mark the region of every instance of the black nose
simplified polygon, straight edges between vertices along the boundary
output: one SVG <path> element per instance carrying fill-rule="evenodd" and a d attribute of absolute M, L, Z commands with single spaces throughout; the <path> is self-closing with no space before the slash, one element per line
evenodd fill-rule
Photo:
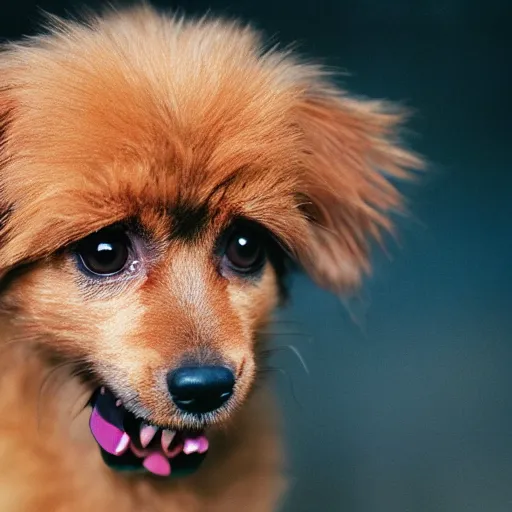
<path fill-rule="evenodd" d="M 196 367 L 182 367 L 168 373 L 167 378 L 167 382 L 168 388 L 174 402 L 178 408 L 184 411 L 194 413 L 203 413 L 215 411 L 228 401 L 232 394 L 235 382 L 234 376 L 231 370 L 225 367 L 219 366 L 198 366 Z"/>

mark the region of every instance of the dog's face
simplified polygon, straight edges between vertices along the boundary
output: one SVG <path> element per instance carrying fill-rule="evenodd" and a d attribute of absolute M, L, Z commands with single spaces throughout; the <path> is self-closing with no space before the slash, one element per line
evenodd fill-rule
<path fill-rule="evenodd" d="M 0 266 L 3 277 L 1 308 L 9 315 L 12 335 L 20 343 L 35 342 L 67 359 L 79 361 L 133 413 L 152 424 L 173 429 L 198 428 L 224 421 L 244 401 L 257 375 L 258 336 L 278 302 L 287 258 L 294 259 L 322 286 L 338 291 L 356 284 L 367 267 L 367 240 L 389 226 L 387 211 L 400 205 L 400 197 L 381 172 L 399 176 L 419 162 L 393 143 L 394 129 L 401 116 L 384 112 L 377 103 L 356 102 L 329 88 L 318 70 L 277 52 L 263 54 L 253 31 L 218 22 L 187 23 L 161 17 L 147 9 L 109 16 L 86 27 L 62 24 L 50 35 L 20 47 L 9 49 L 0 56 L 0 104 L 1 124 L 0 199 L 3 209 Z"/>

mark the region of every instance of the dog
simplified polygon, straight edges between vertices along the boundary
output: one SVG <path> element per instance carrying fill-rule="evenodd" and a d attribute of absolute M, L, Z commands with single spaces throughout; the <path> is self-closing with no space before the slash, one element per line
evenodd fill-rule
<path fill-rule="evenodd" d="M 267 331 L 274 311 L 286 298 L 287 275 L 299 267 L 320 286 L 337 294 L 354 290 L 369 271 L 369 246 L 392 228 L 392 213 L 404 205 L 394 181 L 411 176 L 422 161 L 397 138 L 406 113 L 385 103 L 352 98 L 336 86 L 329 73 L 286 50 L 266 47 L 257 31 L 237 22 L 213 18 L 181 18 L 142 6 L 71 21 L 51 18 L 43 34 L 5 47 L 0 54 L 0 508 L 2 512 L 276 511 L 286 489 L 285 461 L 279 435 L 279 416 L 261 372 Z"/>

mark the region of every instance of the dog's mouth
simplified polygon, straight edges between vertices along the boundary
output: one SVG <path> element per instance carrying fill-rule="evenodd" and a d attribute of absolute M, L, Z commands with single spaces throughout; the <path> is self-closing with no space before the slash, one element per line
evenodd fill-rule
<path fill-rule="evenodd" d="M 89 424 L 92 433 L 100 448 L 103 459 L 108 466 L 116 470 L 148 473 L 162 477 L 182 475 L 191 473 L 198 469 L 204 458 L 208 449 L 208 441 L 202 432 L 166 430 L 146 423 L 125 408 L 120 400 L 107 388 L 101 387 L 96 391 L 91 399 L 92 411 Z"/>

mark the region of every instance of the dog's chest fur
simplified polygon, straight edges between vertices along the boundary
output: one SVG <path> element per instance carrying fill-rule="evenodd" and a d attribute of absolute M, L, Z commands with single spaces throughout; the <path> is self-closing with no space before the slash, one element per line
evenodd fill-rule
<path fill-rule="evenodd" d="M 31 349 L 16 347 L 5 342 L 0 362 L 0 511 L 5 512 L 92 512 L 251 511 L 274 510 L 285 485 L 281 472 L 281 449 L 270 418 L 268 399 L 260 394 L 253 397 L 234 421 L 232 427 L 213 438 L 212 448 L 202 468 L 194 475 L 175 480 L 161 481 L 139 476 L 129 476 L 114 472 L 105 466 L 88 428 L 89 408 L 80 411 L 86 398 L 78 383 L 65 378 L 63 373 L 56 372 L 44 380 L 50 370 Z"/>

